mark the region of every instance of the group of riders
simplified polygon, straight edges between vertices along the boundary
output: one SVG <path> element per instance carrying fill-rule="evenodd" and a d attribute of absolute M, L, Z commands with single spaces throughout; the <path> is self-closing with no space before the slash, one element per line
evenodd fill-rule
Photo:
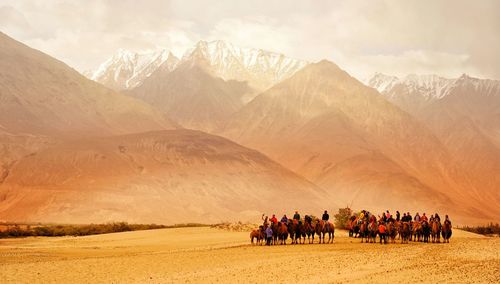
<path fill-rule="evenodd" d="M 257 230 L 253 230 L 250 235 L 251 241 L 253 244 L 255 238 L 258 244 L 265 240 L 266 245 L 279 244 L 285 244 L 288 237 L 292 239 L 292 244 L 299 243 L 305 243 L 306 237 L 310 243 L 314 242 L 314 236 L 317 235 L 320 243 L 333 242 L 334 236 L 334 224 L 329 221 L 330 217 L 326 209 L 322 216 L 321 220 L 316 220 L 313 224 L 313 217 L 309 215 L 305 215 L 303 221 L 298 211 L 296 211 L 290 220 L 285 213 L 279 221 L 274 213 L 270 218 L 264 214 L 262 216 L 263 223 Z M 326 235 L 328 235 L 328 241 L 324 240 Z"/>
<path fill-rule="evenodd" d="M 448 215 L 446 215 L 443 224 L 441 224 L 441 217 L 436 213 L 428 218 L 425 212 L 421 215 L 417 212 L 413 217 L 410 212 L 404 213 L 402 217 L 400 212 L 396 210 L 395 217 L 388 210 L 380 215 L 376 216 L 366 210 L 362 210 L 358 215 L 352 215 L 349 220 L 349 237 L 360 237 L 362 242 L 366 239 L 366 242 L 376 242 L 377 234 L 380 239 L 380 243 L 387 243 L 389 239 L 394 243 L 397 236 L 401 239 L 401 243 L 407 243 L 412 240 L 414 241 L 433 242 L 440 242 L 441 234 L 445 242 L 448 242 L 452 232 L 451 230 L 452 226 Z"/>
<path fill-rule="evenodd" d="M 445 242 L 449 242 L 451 235 L 451 222 L 447 214 L 442 225 L 441 218 L 437 213 L 428 217 L 425 212 L 421 215 L 417 212 L 414 217 L 408 212 L 401 214 L 397 210 L 394 217 L 388 210 L 377 216 L 366 210 L 362 210 L 359 214 L 355 214 L 350 217 L 347 226 L 349 230 L 349 237 L 361 237 L 361 242 L 371 242 L 375 243 L 378 234 L 381 243 L 387 244 L 390 239 L 394 244 L 396 237 L 400 238 L 402 243 L 407 243 L 412 240 L 417 241 L 429 242 L 432 238 L 432 242 L 440 242 L 441 234 Z M 250 235 L 251 241 L 253 244 L 255 239 L 259 245 L 265 240 L 266 245 L 279 244 L 285 244 L 288 237 L 292 239 L 292 244 L 301 243 L 305 243 L 307 237 L 309 243 L 314 243 L 314 238 L 316 234 L 319 239 L 319 243 L 329 243 L 333 242 L 335 229 L 334 224 L 330 222 L 330 217 L 326 209 L 321 218 L 314 221 L 312 216 L 306 215 L 303 220 L 297 210 L 291 219 L 284 215 L 279 221 L 274 213 L 270 218 L 264 214 L 261 216 L 263 223 L 258 229 L 252 231 Z M 328 241 L 324 240 L 326 235 L 328 235 Z"/>

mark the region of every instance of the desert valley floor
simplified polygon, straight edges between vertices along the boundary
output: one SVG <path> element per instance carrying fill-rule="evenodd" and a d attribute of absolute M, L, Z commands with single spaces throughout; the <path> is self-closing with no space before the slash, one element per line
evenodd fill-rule
<path fill-rule="evenodd" d="M 378 244 L 361 244 L 358 239 L 348 238 L 346 232 L 337 230 L 335 244 L 292 245 L 267 247 L 249 245 L 248 232 L 231 232 L 209 228 L 181 228 L 131 232 L 82 237 L 0 239 L 0 282 L 5 283 L 168 283 L 176 282 L 202 283 L 251 283 L 298 283 L 441 283 L 500 283 L 500 238 L 489 238 L 455 229 L 450 244 L 425 244 L 419 243 L 382 245 Z"/>

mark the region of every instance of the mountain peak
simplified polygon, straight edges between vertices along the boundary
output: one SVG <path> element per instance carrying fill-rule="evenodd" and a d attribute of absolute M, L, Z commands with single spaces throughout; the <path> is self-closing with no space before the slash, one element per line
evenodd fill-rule
<path fill-rule="evenodd" d="M 119 90 L 132 88 L 140 84 L 144 79 L 148 77 L 161 66 L 165 67 L 166 66 L 169 71 L 173 70 L 179 61 L 171 52 L 165 49 L 160 49 L 137 52 L 120 48 L 117 52 L 101 65 L 99 67 L 96 71 L 86 75 L 93 80 L 101 83 L 111 88 Z"/>
<path fill-rule="evenodd" d="M 115 54 L 105 62 L 89 77 L 114 89 L 129 89 L 137 86 L 159 68 L 161 64 L 172 58 L 176 58 L 167 69 L 171 71 L 183 62 L 199 63 L 210 69 L 210 73 L 225 80 L 247 81 L 256 91 L 261 91 L 289 77 L 309 63 L 305 61 L 291 58 L 282 54 L 264 50 L 236 46 L 229 42 L 222 40 L 214 40 L 210 41 L 200 40 L 191 48 L 184 53 L 181 60 L 179 60 L 164 48 L 156 51 L 139 53 L 123 49 L 119 49 Z M 144 75 L 136 70 L 143 70 L 143 65 L 147 67 Z"/>

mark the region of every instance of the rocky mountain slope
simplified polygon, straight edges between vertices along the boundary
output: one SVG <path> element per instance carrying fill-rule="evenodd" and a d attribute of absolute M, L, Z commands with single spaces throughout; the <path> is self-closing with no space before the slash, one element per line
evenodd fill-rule
<path fill-rule="evenodd" d="M 385 207 L 397 209 L 402 206 L 416 210 L 451 210 L 459 204 L 461 208 L 455 212 L 465 218 L 471 212 L 476 212 L 477 216 L 487 217 L 492 206 L 488 206 L 480 196 L 467 191 L 468 180 L 460 178 L 463 171 L 459 166 L 449 162 L 451 157 L 444 146 L 429 129 L 411 116 L 386 100 L 375 90 L 364 85 L 331 62 L 324 61 L 308 66 L 260 95 L 233 116 L 223 133 L 227 137 L 259 150 L 326 189 L 344 204 L 352 204 L 357 208 L 366 207 L 381 210 Z"/>
<path fill-rule="evenodd" d="M 254 219 L 264 212 L 287 212 L 293 209 L 314 212 L 336 205 L 329 196 L 316 186 L 256 151 L 241 146 L 226 139 L 197 131 L 183 130 L 172 130 L 99 138 L 92 138 L 60 143 L 20 159 L 11 166 L 10 173 L 0 185 L 0 220 L 10 220 L 81 223 L 124 220 L 130 222 L 150 223 L 154 222 L 166 224 L 189 222 L 207 223 Z"/>
<path fill-rule="evenodd" d="M 87 79 L 63 63 L 43 53 L 28 47 L 0 32 L 0 124 L 1 128 L 13 134 L 74 135 L 90 135 L 127 133 L 150 130 L 169 129 L 178 127 L 164 115 L 145 103 L 110 90 L 97 83 Z"/>

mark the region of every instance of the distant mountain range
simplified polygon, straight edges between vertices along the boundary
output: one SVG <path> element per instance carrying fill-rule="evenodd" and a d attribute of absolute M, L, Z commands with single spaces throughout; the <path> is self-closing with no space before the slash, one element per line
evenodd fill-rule
<path fill-rule="evenodd" d="M 498 81 L 473 78 L 465 75 L 455 79 L 446 79 L 435 75 L 398 77 L 376 74 L 364 84 L 328 60 L 310 63 L 263 50 L 240 48 L 223 41 L 200 41 L 179 59 L 166 50 L 137 53 L 121 50 L 88 76 L 96 81 L 91 81 L 61 62 L 0 34 L 0 189 L 0 220 L 18 221 L 89 222 L 123 221 L 168 223 L 255 220 L 263 213 L 288 213 L 293 210 L 313 214 L 347 205 L 376 212 L 388 210 L 450 214 L 457 223 L 475 224 L 498 220 L 500 196 L 500 85 Z"/>
<path fill-rule="evenodd" d="M 192 62 L 198 63 L 203 62 L 214 76 L 227 80 L 246 81 L 251 87 L 261 91 L 288 77 L 306 65 L 306 61 L 289 58 L 281 54 L 271 52 L 260 49 L 242 48 L 221 40 L 212 42 L 200 41 L 193 47 L 185 52 L 180 61 L 173 55 L 165 50 L 143 53 L 138 53 L 124 50 L 120 50 L 93 72 L 85 73 L 89 78 L 116 90 L 131 89 L 138 86 L 148 77 L 160 67 L 165 71 L 173 71 L 179 63 Z"/>

